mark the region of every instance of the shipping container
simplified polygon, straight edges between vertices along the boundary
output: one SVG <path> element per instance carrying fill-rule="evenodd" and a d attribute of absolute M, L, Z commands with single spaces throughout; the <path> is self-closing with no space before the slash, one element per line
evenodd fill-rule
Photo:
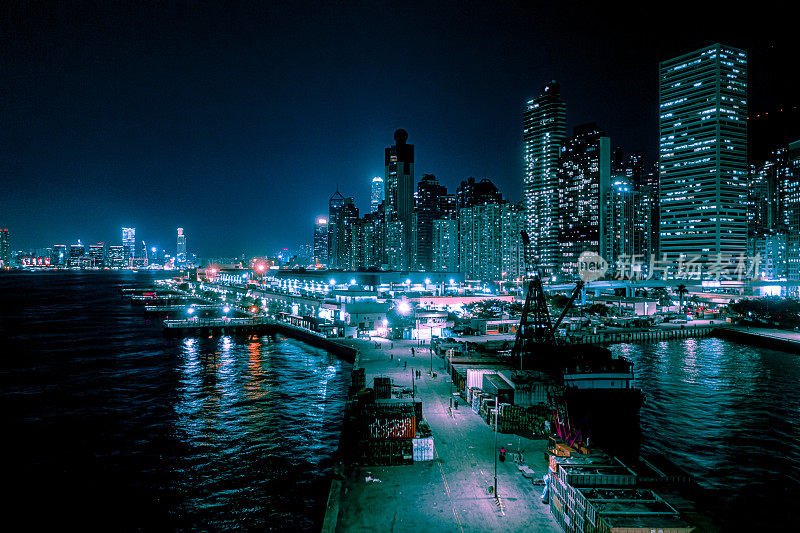
<path fill-rule="evenodd" d="M 351 375 L 352 386 L 356 392 L 363 390 L 366 386 L 366 375 L 365 370 L 362 366 L 361 368 L 354 369 Z"/>
<path fill-rule="evenodd" d="M 391 398 L 392 382 L 390 377 L 374 377 L 374 385 L 375 395 L 376 399 L 387 399 Z"/>
<path fill-rule="evenodd" d="M 466 385 L 469 389 L 473 387 L 482 389 L 483 385 L 483 376 L 487 374 L 492 375 L 497 375 L 497 369 L 487 368 L 467 368 L 467 380 Z"/>
<path fill-rule="evenodd" d="M 457 391 L 462 392 L 466 387 L 467 373 L 467 369 L 460 365 L 453 365 L 451 372 L 451 378 L 454 385 Z"/>
<path fill-rule="evenodd" d="M 514 390 L 504 379 L 497 374 L 484 374 L 483 377 L 482 390 L 491 396 L 497 398 L 498 403 L 513 403 L 514 395 Z"/>
<path fill-rule="evenodd" d="M 417 438 L 413 439 L 413 458 L 414 462 L 425 461 L 430 461 L 434 459 L 435 453 L 433 438 L 429 437 L 427 438 Z"/>
<path fill-rule="evenodd" d="M 374 440 L 370 439 L 360 441 L 358 448 L 359 452 L 358 456 L 358 460 L 361 464 L 370 465 L 392 465 L 413 464 L 413 444 L 412 439 L 390 440 Z"/>
<path fill-rule="evenodd" d="M 411 416 L 406 418 L 384 418 L 380 417 L 370 421 L 366 428 L 366 435 L 362 435 L 367 438 L 380 439 L 413 439 L 416 435 L 416 426 L 415 417 Z"/>
<path fill-rule="evenodd" d="M 559 464 L 558 476 L 566 484 L 578 487 L 613 486 L 632 486 L 636 484 L 636 477 L 635 473 L 626 467 L 619 465 L 573 465 Z"/>
<path fill-rule="evenodd" d="M 544 373 L 538 371 L 528 370 L 521 371 L 517 370 L 502 370 L 497 373 L 513 388 L 513 404 L 525 407 L 540 404 L 547 404 L 548 400 L 548 392 L 551 392 L 554 386 L 553 380 Z"/>

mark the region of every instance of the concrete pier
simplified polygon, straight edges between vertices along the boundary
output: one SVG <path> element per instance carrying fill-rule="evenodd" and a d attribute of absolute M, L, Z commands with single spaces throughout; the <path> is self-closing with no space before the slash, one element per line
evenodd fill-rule
<path fill-rule="evenodd" d="M 792 331 L 764 328 L 741 326 L 735 326 L 736 327 L 721 328 L 715 331 L 714 335 L 731 341 L 798 354 L 800 354 L 800 333 Z"/>
<path fill-rule="evenodd" d="M 499 505 L 488 489 L 494 484 L 495 432 L 463 402 L 451 414 L 450 401 L 455 388 L 442 367 L 443 360 L 429 354 L 427 347 L 418 346 L 417 341 L 377 340 L 379 348 L 375 348 L 375 340 L 339 339 L 339 343 L 346 344 L 360 351 L 359 365 L 366 370 L 368 385 L 377 376 L 390 376 L 396 385 L 411 388 L 413 370 L 420 370 L 423 378 L 412 381 L 416 388 L 416 397 L 423 399 L 423 415 L 434 435 L 435 460 L 400 466 L 362 466 L 344 465 L 334 481 L 323 528 L 324 532 L 409 531 L 463 532 L 468 531 L 527 531 L 560 532 L 559 528 L 546 505 L 540 499 L 542 487 L 532 483 L 548 472 L 544 454 L 547 441 L 526 439 L 513 435 L 498 433 L 497 448 L 506 447 L 507 461 L 497 463 Z M 514 454 L 521 451 L 531 473 L 513 460 Z M 438 377 L 430 375 L 431 364 Z"/>

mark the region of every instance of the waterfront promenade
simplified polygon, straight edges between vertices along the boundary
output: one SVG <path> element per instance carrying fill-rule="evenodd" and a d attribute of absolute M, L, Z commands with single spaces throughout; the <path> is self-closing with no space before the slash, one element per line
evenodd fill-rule
<path fill-rule="evenodd" d="M 450 378 L 442 370 L 442 360 L 433 356 L 432 363 L 437 378 L 430 376 L 431 359 L 427 347 L 419 347 L 415 341 L 396 341 L 378 340 L 380 349 L 375 349 L 375 341 L 340 339 L 342 343 L 358 346 L 360 353 L 360 366 L 365 367 L 368 387 L 375 376 L 390 376 L 395 385 L 411 388 L 413 370 L 422 370 L 422 379 L 416 380 L 416 396 L 423 399 L 423 415 L 432 429 L 436 452 L 434 460 L 402 466 L 364 466 L 344 469 L 337 502 L 329 502 L 329 512 L 337 515 L 336 531 L 358 532 L 375 531 L 527 531 L 556 532 L 560 531 L 547 506 L 541 503 L 542 485 L 533 486 L 531 478 L 524 477 L 513 458 L 514 453 L 522 450 L 526 464 L 535 472 L 533 479 L 540 479 L 548 471 L 545 456 L 546 441 L 526 439 L 498 432 L 497 447 L 506 447 L 507 457 L 504 463 L 498 462 L 498 483 L 501 508 L 487 489 L 494 483 L 494 430 L 461 401 L 457 410 L 449 411 L 453 388 Z M 411 347 L 418 353 L 411 357 Z"/>

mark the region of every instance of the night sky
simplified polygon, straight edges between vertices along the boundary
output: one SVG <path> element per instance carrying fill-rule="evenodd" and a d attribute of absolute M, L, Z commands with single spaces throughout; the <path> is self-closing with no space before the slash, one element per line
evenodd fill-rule
<path fill-rule="evenodd" d="M 568 7 L 559 2 L 264 2 L 51 2 L 2 2 L 0 17 L 0 225 L 11 229 L 14 250 L 100 240 L 119 245 L 122 226 L 136 226 L 137 238 L 173 251 L 176 226 L 185 227 L 189 249 L 201 256 L 261 255 L 311 242 L 315 215 L 327 214 L 327 200 L 337 187 L 366 211 L 371 177 L 383 174 L 383 152 L 397 128 L 405 128 L 416 147 L 416 175 L 433 172 L 452 191 L 466 176 L 491 177 L 510 201 L 521 200 L 521 124 L 524 105 L 548 79 L 559 80 L 567 107 L 568 127 L 593 120 L 612 137 L 612 144 L 655 158 L 657 147 L 657 62 L 717 41 L 750 50 L 751 111 L 766 110 L 777 102 L 775 92 L 785 81 L 770 79 L 762 61 L 770 44 L 787 57 L 798 58 L 797 30 L 784 31 L 790 14 L 759 1 L 758 8 L 719 4 L 722 16 L 693 9 L 698 4 L 640 2 L 636 8 L 613 9 L 611 3 L 593 2 L 594 8 Z M 786 75 L 796 78 L 796 62 Z"/>

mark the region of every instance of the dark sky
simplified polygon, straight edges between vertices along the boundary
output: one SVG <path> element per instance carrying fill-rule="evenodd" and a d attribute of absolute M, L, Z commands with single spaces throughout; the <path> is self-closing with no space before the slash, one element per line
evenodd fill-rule
<path fill-rule="evenodd" d="M 176 226 L 185 227 L 190 250 L 202 256 L 265 254 L 311 241 L 314 217 L 327 212 L 327 199 L 337 187 L 366 210 L 371 176 L 383 174 L 383 151 L 397 128 L 405 128 L 416 147 L 416 174 L 435 173 L 451 190 L 466 176 L 491 177 L 509 200 L 521 199 L 521 116 L 524 105 L 548 79 L 559 80 L 567 105 L 569 126 L 594 120 L 612 136 L 612 144 L 656 157 L 657 62 L 718 40 L 750 50 L 751 111 L 775 103 L 762 61 L 771 40 L 786 57 L 798 57 L 796 30 L 785 32 L 790 13 L 763 1 L 746 8 L 720 7 L 723 16 L 697 10 L 697 4 L 643 2 L 621 10 L 606 2 L 593 2 L 594 9 L 557 2 L 265 2 L 2 2 L 0 18 L 0 227 L 10 227 L 14 249 L 82 241 L 119 243 L 123 224 L 137 227 L 137 238 L 172 250 Z"/>

